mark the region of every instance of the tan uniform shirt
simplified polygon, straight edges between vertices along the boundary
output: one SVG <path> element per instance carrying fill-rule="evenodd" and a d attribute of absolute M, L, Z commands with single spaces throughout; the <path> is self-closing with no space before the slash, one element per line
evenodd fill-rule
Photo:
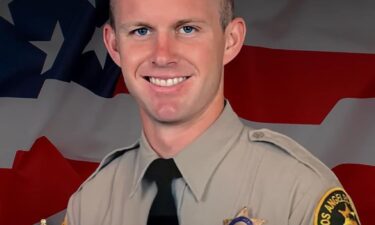
<path fill-rule="evenodd" d="M 313 224 L 314 209 L 325 192 L 333 187 L 340 186 L 339 182 L 329 169 L 294 141 L 280 134 L 267 130 L 254 130 L 243 125 L 228 103 L 222 114 L 217 120 L 205 133 L 174 157 L 177 165 L 183 176 L 172 184 L 176 199 L 180 225 L 222 225 L 224 219 L 233 217 L 243 206 L 248 207 L 251 217 L 266 220 L 269 225 L 309 225 Z M 148 212 L 157 190 L 156 184 L 149 185 L 142 180 L 144 174 L 149 164 L 158 157 L 149 145 L 143 135 L 138 144 L 124 151 L 116 151 L 103 160 L 100 167 L 80 188 L 70 199 L 67 211 L 68 225 L 144 225 L 147 221 Z"/>

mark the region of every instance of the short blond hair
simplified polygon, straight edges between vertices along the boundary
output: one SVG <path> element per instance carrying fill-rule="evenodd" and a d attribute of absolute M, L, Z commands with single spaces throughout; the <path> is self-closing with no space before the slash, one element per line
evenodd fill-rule
<path fill-rule="evenodd" d="M 221 4 L 220 17 L 222 28 L 225 29 L 228 24 L 233 20 L 234 16 L 234 0 L 221 0 Z"/>
<path fill-rule="evenodd" d="M 219 0 L 221 1 L 220 14 L 220 20 L 223 30 L 225 30 L 226 26 L 233 20 L 234 16 L 234 0 Z M 109 0 L 109 24 L 113 27 L 111 28 L 115 28 L 115 24 L 113 10 L 114 12 L 113 0 Z"/>

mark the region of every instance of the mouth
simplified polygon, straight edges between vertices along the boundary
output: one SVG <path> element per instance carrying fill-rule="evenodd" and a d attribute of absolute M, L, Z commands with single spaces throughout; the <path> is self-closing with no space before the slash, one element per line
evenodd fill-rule
<path fill-rule="evenodd" d="M 178 77 L 172 78 L 160 78 L 149 76 L 145 76 L 144 78 L 149 82 L 154 85 L 162 87 L 170 87 L 175 86 L 181 83 L 190 78 L 189 76 Z"/>

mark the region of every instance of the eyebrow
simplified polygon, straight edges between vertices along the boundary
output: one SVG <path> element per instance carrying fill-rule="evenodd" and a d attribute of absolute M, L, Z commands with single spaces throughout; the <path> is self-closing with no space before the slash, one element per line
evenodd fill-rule
<path fill-rule="evenodd" d="M 135 21 L 133 22 L 129 22 L 121 24 L 119 26 L 120 29 L 128 30 L 131 27 L 147 27 L 151 28 L 154 26 L 150 24 L 145 22 Z M 200 23 L 205 24 L 206 22 L 202 20 L 198 19 L 181 19 L 183 20 L 179 20 L 173 24 L 174 27 L 178 27 L 184 25 L 184 24 L 193 23 Z"/>
<path fill-rule="evenodd" d="M 131 27 L 151 27 L 153 26 L 147 23 L 141 22 L 131 22 L 129 23 L 123 23 L 119 25 L 119 28 L 123 30 L 127 30 Z"/>
<path fill-rule="evenodd" d="M 185 24 L 192 23 L 201 23 L 205 24 L 206 22 L 202 20 L 198 19 L 182 19 L 184 20 L 180 20 L 175 23 L 176 28 L 177 27 L 181 26 Z"/>

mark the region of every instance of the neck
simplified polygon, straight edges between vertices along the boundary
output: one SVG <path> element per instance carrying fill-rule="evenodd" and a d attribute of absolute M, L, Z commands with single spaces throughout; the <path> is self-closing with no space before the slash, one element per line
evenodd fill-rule
<path fill-rule="evenodd" d="M 179 123 L 175 123 L 171 124 L 148 120 L 146 116 L 142 116 L 143 127 L 145 135 L 149 143 L 153 149 L 157 154 L 163 158 L 168 158 L 172 157 L 176 155 L 184 148 L 205 132 L 205 131 L 220 115 L 224 107 L 224 97 L 215 100 L 207 107 L 196 117 L 188 121 Z"/>

